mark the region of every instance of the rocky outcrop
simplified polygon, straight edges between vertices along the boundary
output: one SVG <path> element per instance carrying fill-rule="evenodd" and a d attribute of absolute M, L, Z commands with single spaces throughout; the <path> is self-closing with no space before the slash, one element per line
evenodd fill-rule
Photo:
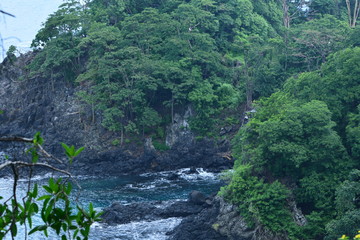
<path fill-rule="evenodd" d="M 216 200 L 219 205 L 219 213 L 213 226 L 220 234 L 226 236 L 231 240 L 251 239 L 254 235 L 255 231 L 253 229 L 249 228 L 245 221 L 238 212 L 237 207 L 231 204 L 226 202 L 221 198 L 217 196 Z"/>
<path fill-rule="evenodd" d="M 138 202 L 130 204 L 125 205 L 120 203 L 113 203 L 110 207 L 105 209 L 102 218 L 104 222 L 111 225 L 116 224 L 124 224 L 135 221 L 151 221 L 161 219 L 165 219 L 175 217 L 185 217 L 196 214 L 200 213 L 203 209 L 210 206 L 207 202 L 207 197 L 203 194 L 197 191 L 193 191 L 193 192 L 189 194 L 189 199 L 185 201 L 168 201 Z"/>
<path fill-rule="evenodd" d="M 105 209 L 102 217 L 104 222 L 111 225 L 116 224 L 124 224 L 132 222 L 145 221 L 151 221 L 175 217 L 179 217 L 183 218 L 180 224 L 174 229 L 167 234 L 171 240 L 201 240 L 205 239 L 210 240 L 247 240 L 254 239 L 256 232 L 254 229 L 249 228 L 239 213 L 236 207 L 231 204 L 227 203 L 220 197 L 209 197 L 198 191 L 194 191 L 190 193 L 187 201 L 163 201 L 147 202 L 127 204 L 114 203 L 110 207 Z"/>
<path fill-rule="evenodd" d="M 76 92 L 87 86 L 76 86 L 62 79 L 48 79 L 39 77 L 26 79 L 26 72 L 21 70 L 27 59 L 31 59 L 31 52 L 28 57 L 20 58 L 12 65 L 0 65 L 0 108 L 3 112 L 0 116 L 0 136 L 15 135 L 31 138 L 38 130 L 45 139 L 45 147 L 48 151 L 66 162 L 64 151 L 59 143 L 61 142 L 78 147 L 85 146 L 85 150 L 75 159 L 71 169 L 74 174 L 99 175 L 108 175 L 127 174 L 178 169 L 178 168 L 199 167 L 213 171 L 219 171 L 230 168 L 234 162 L 228 156 L 224 156 L 218 153 L 229 151 L 229 142 L 223 142 L 218 143 L 208 138 L 197 142 L 188 128 L 187 118 L 192 114 L 188 110 L 186 116 L 175 115 L 175 125 L 169 128 L 168 138 L 171 137 L 171 149 L 163 153 L 156 152 L 149 138 L 141 149 L 130 144 L 125 148 L 115 147 L 110 144 L 114 137 L 113 133 L 106 131 L 101 125 L 101 114 L 95 112 L 94 120 L 91 107 L 80 102 Z M 0 151 L 17 158 L 25 157 L 22 153 L 26 150 L 25 144 L 8 144 L 0 143 Z"/>
<path fill-rule="evenodd" d="M 199 214 L 190 216 L 184 219 L 179 226 L 169 233 L 171 240 L 184 240 L 189 239 L 200 240 L 204 239 L 211 240 L 249 240 L 254 237 L 255 231 L 247 226 L 244 220 L 240 215 L 237 209 L 234 205 L 227 203 L 220 197 L 216 197 L 211 200 L 211 206 L 202 210 Z"/>
<path fill-rule="evenodd" d="M 193 115 L 191 107 L 188 107 L 188 108 L 183 116 L 177 113 L 174 116 L 173 123 L 167 128 L 166 135 L 166 145 L 170 147 L 171 147 L 178 143 L 186 143 L 186 145 L 190 145 L 194 143 L 194 135 L 190 130 L 189 122 L 189 118 Z"/>

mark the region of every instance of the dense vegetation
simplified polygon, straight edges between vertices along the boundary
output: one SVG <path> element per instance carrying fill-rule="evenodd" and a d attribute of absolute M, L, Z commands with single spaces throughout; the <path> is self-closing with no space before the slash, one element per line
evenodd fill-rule
<path fill-rule="evenodd" d="M 233 149 L 237 159 L 234 175 L 229 185 L 222 190 L 225 197 L 238 205 L 249 222 L 257 223 L 278 234 L 279 238 L 302 239 L 338 239 L 343 233 L 351 237 L 357 232 L 359 225 L 359 156 L 358 150 L 360 137 L 359 126 L 360 81 L 358 77 L 360 48 L 352 46 L 351 40 L 357 33 L 357 29 L 348 30 L 344 25 L 344 32 L 350 31 L 349 44 L 342 47 L 349 47 L 342 49 L 325 58 L 323 63 L 312 71 L 300 73 L 286 80 L 281 90 L 274 93 L 269 97 L 256 102 L 257 112 L 248 124 L 242 128 L 233 140 Z M 289 202 L 295 201 L 307 219 L 307 223 L 303 227 L 301 222 L 290 221 L 294 214 L 294 209 Z M 328 16 L 321 19 L 305 23 L 301 27 L 327 21 Z"/>
<path fill-rule="evenodd" d="M 185 106 L 191 105 L 196 113 L 191 121 L 191 129 L 201 136 L 216 136 L 217 127 L 222 126 L 221 116 L 236 113 L 243 104 L 248 110 L 254 106 L 257 112 L 233 139 L 233 150 L 236 161 L 230 184 L 221 191 L 224 197 L 237 205 L 250 225 L 259 226 L 278 235 L 280 239 L 335 239 L 343 234 L 353 235 L 360 224 L 359 184 L 360 130 L 360 86 L 359 82 L 360 32 L 356 25 L 359 9 L 357 1 L 313 0 L 304 5 L 303 1 L 269 0 L 94 0 L 82 5 L 77 0 L 68 0 L 47 20 L 32 43 L 37 54 L 29 66 L 30 76 L 43 76 L 54 82 L 63 77 L 74 85 L 81 85 L 84 89 L 78 93 L 81 99 L 102 115 L 102 125 L 109 130 L 120 134 L 122 143 L 124 135 L 135 134 L 148 134 L 171 122 L 175 112 Z M 294 201 L 306 217 L 306 224 L 293 221 Z"/>

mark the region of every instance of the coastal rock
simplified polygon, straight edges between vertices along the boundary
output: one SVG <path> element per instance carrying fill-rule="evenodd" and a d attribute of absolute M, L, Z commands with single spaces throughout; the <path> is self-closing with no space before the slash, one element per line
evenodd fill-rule
<path fill-rule="evenodd" d="M 207 197 L 202 193 L 198 191 L 192 191 L 189 195 L 189 200 L 190 202 L 195 204 L 197 205 L 201 205 L 206 203 Z"/>
<path fill-rule="evenodd" d="M 126 204 L 114 203 L 108 208 L 104 209 L 104 213 L 102 216 L 103 221 L 108 224 L 112 225 L 117 224 L 123 224 L 128 223 L 134 221 L 141 221 L 145 220 L 149 221 L 161 219 L 165 219 L 175 217 L 185 217 L 196 214 L 200 213 L 204 207 L 192 203 L 188 201 L 169 201 L 165 202 L 157 201 L 152 202 L 146 202 Z"/>
<path fill-rule="evenodd" d="M 216 201 L 219 205 L 219 213 L 214 224 L 214 225 L 219 233 L 224 236 L 227 236 L 229 240 L 250 240 L 254 236 L 255 232 L 254 230 L 248 227 L 245 221 L 238 211 L 236 206 L 233 205 L 224 201 L 224 199 L 220 197 L 216 197 Z"/>
<path fill-rule="evenodd" d="M 215 197 L 212 201 L 211 207 L 205 208 L 198 214 L 188 216 L 173 230 L 168 233 L 171 240 L 186 240 L 190 239 L 197 240 L 201 240 L 205 239 L 210 240 L 247 240 L 254 239 L 255 234 L 255 230 L 248 227 L 244 220 L 240 215 L 237 209 L 234 205 L 227 203 L 220 197 Z"/>
<path fill-rule="evenodd" d="M 182 222 L 173 230 L 167 233 L 169 235 L 169 239 L 174 240 L 186 240 L 190 239 L 195 240 L 204 240 L 202 239 L 211 240 L 225 240 L 229 239 L 226 236 L 222 235 L 218 232 L 214 226 L 214 224 L 219 214 L 219 202 L 215 202 L 210 206 L 206 207 L 198 214 L 189 216 L 182 220 Z"/>

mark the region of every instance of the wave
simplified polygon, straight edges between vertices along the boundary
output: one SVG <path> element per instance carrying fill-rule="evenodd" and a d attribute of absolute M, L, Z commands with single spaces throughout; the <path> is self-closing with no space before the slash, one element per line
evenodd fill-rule
<path fill-rule="evenodd" d="M 146 221 L 132 222 L 127 224 L 123 224 L 114 226 L 110 226 L 106 224 L 101 223 L 97 223 L 93 224 L 90 239 L 95 240 L 103 240 L 107 239 L 120 240 L 164 240 L 168 238 L 166 233 L 174 229 L 181 222 L 182 218 L 170 218 L 153 221 Z"/>

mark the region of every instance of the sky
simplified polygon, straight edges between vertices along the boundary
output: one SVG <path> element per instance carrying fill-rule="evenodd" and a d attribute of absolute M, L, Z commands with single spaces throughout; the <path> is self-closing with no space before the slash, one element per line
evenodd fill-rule
<path fill-rule="evenodd" d="M 13 14 L 16 18 L 4 15 L 0 15 L 0 33 L 3 44 L 0 55 L 0 60 L 2 60 L 10 45 L 16 46 L 19 51 L 22 52 L 29 50 L 30 45 L 36 34 L 41 27 L 41 24 L 45 22 L 49 14 L 53 13 L 57 10 L 59 5 L 63 3 L 63 0 L 0 0 L 0 10 Z"/>

